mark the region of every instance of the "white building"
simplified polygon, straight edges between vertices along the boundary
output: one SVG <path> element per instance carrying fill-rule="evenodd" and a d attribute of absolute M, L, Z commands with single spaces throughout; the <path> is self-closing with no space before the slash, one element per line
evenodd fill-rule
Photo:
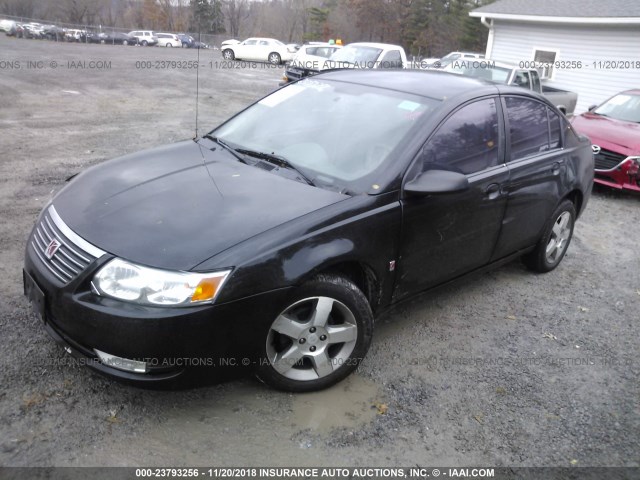
<path fill-rule="evenodd" d="M 533 61 L 554 64 L 540 70 L 546 85 L 579 93 L 576 114 L 585 111 L 589 106 L 600 103 L 619 91 L 640 87 L 640 0 L 499 0 L 492 4 L 473 10 L 470 16 L 479 18 L 489 31 L 486 53 L 487 58 L 519 64 Z"/>

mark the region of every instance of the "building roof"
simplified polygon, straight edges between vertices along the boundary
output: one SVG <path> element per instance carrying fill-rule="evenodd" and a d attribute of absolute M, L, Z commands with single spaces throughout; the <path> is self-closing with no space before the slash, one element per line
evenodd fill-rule
<path fill-rule="evenodd" d="M 561 23 L 597 23 L 601 24 L 620 23 L 640 23 L 640 0 L 544 0 L 499 0 L 493 3 L 473 10 L 469 16 L 509 20 L 544 22 Z"/>

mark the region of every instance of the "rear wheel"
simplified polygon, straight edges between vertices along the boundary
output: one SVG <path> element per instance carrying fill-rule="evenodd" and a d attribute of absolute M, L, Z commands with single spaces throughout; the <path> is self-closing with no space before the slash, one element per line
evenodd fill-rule
<path fill-rule="evenodd" d="M 294 392 L 307 392 L 326 388 L 342 380 L 355 370 L 368 351 L 373 333 L 373 314 L 365 295 L 348 279 L 334 275 L 320 275 L 299 288 L 287 307 L 273 321 L 266 336 L 263 362 L 258 373 L 259 378 L 274 388 Z"/>
<path fill-rule="evenodd" d="M 552 215 L 545 229 L 541 238 L 533 251 L 525 255 L 522 259 L 524 264 L 531 270 L 543 273 L 549 272 L 557 267 L 563 258 L 565 254 L 572 237 L 576 215 L 576 211 L 573 203 L 568 200 L 564 200 L 558 206 Z"/>

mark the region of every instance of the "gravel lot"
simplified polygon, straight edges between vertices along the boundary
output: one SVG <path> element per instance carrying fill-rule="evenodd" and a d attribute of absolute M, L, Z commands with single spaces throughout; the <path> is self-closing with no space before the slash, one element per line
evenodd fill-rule
<path fill-rule="evenodd" d="M 160 61 L 196 61 L 196 50 L 69 44 L 13 39 L 0 35 L 0 244 L 0 466 L 55 466 L 324 465 L 640 466 L 639 360 L 640 264 L 638 254 L 640 197 L 596 189 L 562 265 L 549 275 L 531 275 L 518 262 L 398 306 L 379 319 L 370 354 L 355 376 L 328 391 L 301 396 L 276 392 L 251 379 L 188 391 L 154 392 L 123 386 L 76 365 L 63 365 L 67 355 L 47 336 L 22 295 L 21 266 L 26 239 L 39 211 L 70 175 L 109 158 L 194 136 L 196 70 L 163 67 Z M 261 65 L 254 68 L 225 69 L 207 62 L 221 62 L 219 51 L 201 51 L 199 120 L 201 133 L 276 87 L 283 70 Z M 111 69 L 73 68 L 67 61 L 111 61 Z M 140 60 L 151 60 L 153 68 L 135 68 Z"/>

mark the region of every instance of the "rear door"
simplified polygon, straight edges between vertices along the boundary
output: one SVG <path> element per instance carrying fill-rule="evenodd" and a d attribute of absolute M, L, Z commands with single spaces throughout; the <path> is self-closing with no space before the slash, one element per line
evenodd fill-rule
<path fill-rule="evenodd" d="M 507 194 L 507 207 L 500 237 L 493 256 L 495 260 L 537 243 L 544 227 L 562 195 L 562 177 L 566 171 L 565 156 L 562 146 L 561 117 L 546 104 L 531 97 L 512 95 L 502 97 L 507 135 L 507 164 L 511 178 L 506 186 Z"/>

